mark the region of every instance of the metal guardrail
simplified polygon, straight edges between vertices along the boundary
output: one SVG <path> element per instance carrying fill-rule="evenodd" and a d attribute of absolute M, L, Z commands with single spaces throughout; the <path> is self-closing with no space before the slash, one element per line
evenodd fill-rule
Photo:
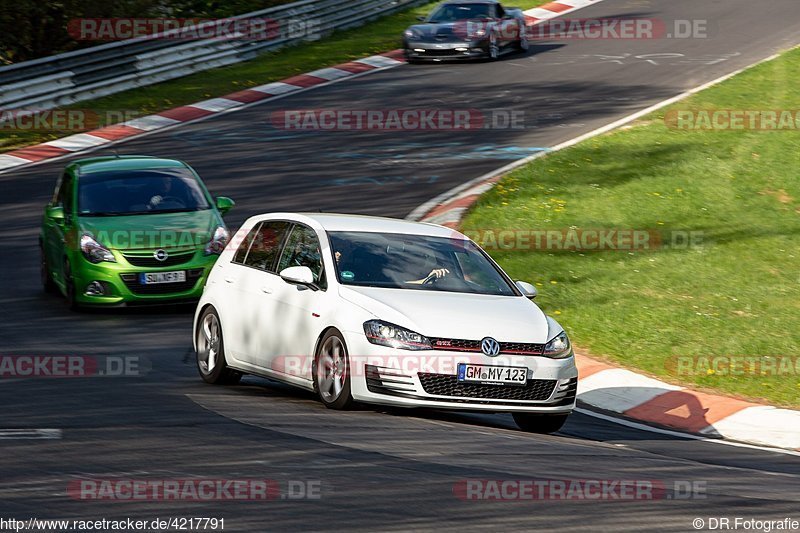
<path fill-rule="evenodd" d="M 116 42 L 11 65 L 0 67 L 0 109 L 47 109 L 112 94 L 129 89 L 149 85 L 217 67 L 252 59 L 258 54 L 305 41 L 316 40 L 337 30 L 352 28 L 378 17 L 425 3 L 430 0 L 302 0 L 294 3 L 157 34 Z M 269 40 L 255 40 L 244 35 L 223 39 L 190 40 L 201 30 L 213 30 L 233 20 L 269 19 L 275 22 L 279 32 Z M 313 28 L 313 33 L 291 30 L 298 25 Z"/>

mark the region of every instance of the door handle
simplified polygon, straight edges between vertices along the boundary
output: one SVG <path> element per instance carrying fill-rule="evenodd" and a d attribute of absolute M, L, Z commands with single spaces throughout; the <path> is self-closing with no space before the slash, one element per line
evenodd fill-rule
<path fill-rule="evenodd" d="M 261 289 L 262 292 L 267 294 L 271 294 L 273 291 L 272 287 L 264 286 L 262 286 Z"/>
<path fill-rule="evenodd" d="M 223 280 L 227 283 L 234 283 L 234 278 L 228 277 Z"/>

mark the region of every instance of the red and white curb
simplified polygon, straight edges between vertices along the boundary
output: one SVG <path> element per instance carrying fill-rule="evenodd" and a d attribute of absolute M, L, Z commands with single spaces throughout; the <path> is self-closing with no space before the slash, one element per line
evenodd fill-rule
<path fill-rule="evenodd" d="M 129 121 L 0 154 L 0 173 L 23 166 L 92 150 L 113 143 L 184 123 L 206 118 L 240 108 L 256 102 L 260 102 L 342 80 L 354 76 L 397 66 L 405 62 L 399 49 L 388 53 L 373 56 L 291 77 L 283 80 L 247 89 L 223 96 L 179 107 Z"/>
<path fill-rule="evenodd" d="M 129 121 L 0 154 L 0 174 L 28 165 L 94 150 L 109 144 L 180 124 L 207 118 L 252 104 L 280 97 L 284 95 L 335 82 L 358 75 L 394 67 L 405 63 L 401 49 L 318 70 L 215 98 L 179 107 Z M 562 0 L 524 11 L 529 26 L 602 1 L 598 0 Z"/>

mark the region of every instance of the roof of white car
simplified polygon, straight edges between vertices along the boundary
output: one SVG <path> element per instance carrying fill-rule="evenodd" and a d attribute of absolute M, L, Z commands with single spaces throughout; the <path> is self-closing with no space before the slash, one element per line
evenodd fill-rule
<path fill-rule="evenodd" d="M 313 221 L 320 225 L 327 231 L 343 231 L 366 232 L 409 234 L 444 237 L 449 238 L 464 238 L 460 232 L 438 225 L 391 218 L 359 215 L 324 213 L 272 213 L 269 218 L 293 218 L 300 221 L 306 218 L 306 222 Z"/>

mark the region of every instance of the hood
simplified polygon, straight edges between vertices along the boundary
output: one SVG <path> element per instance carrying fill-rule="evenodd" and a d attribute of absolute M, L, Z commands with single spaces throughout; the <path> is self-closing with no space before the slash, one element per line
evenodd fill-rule
<path fill-rule="evenodd" d="M 389 289 L 385 288 L 340 286 L 341 297 L 373 314 L 377 318 L 412 330 L 425 336 L 457 339 L 478 340 L 489 336 L 503 342 L 545 343 L 548 339 L 548 320 L 536 304 L 524 297 L 498 296 L 457 293 L 429 290 Z"/>
<path fill-rule="evenodd" d="M 88 233 L 104 245 L 113 249 L 124 250 L 164 248 L 194 248 L 205 245 L 210 239 L 218 225 L 224 225 L 214 209 L 200 211 L 123 216 L 91 217 L 80 217 L 79 224 L 81 233 Z"/>
<path fill-rule="evenodd" d="M 430 23 L 414 25 L 409 28 L 416 36 L 410 39 L 429 42 L 440 42 L 444 43 L 451 42 L 464 42 L 467 38 L 467 28 L 466 23 Z"/>

